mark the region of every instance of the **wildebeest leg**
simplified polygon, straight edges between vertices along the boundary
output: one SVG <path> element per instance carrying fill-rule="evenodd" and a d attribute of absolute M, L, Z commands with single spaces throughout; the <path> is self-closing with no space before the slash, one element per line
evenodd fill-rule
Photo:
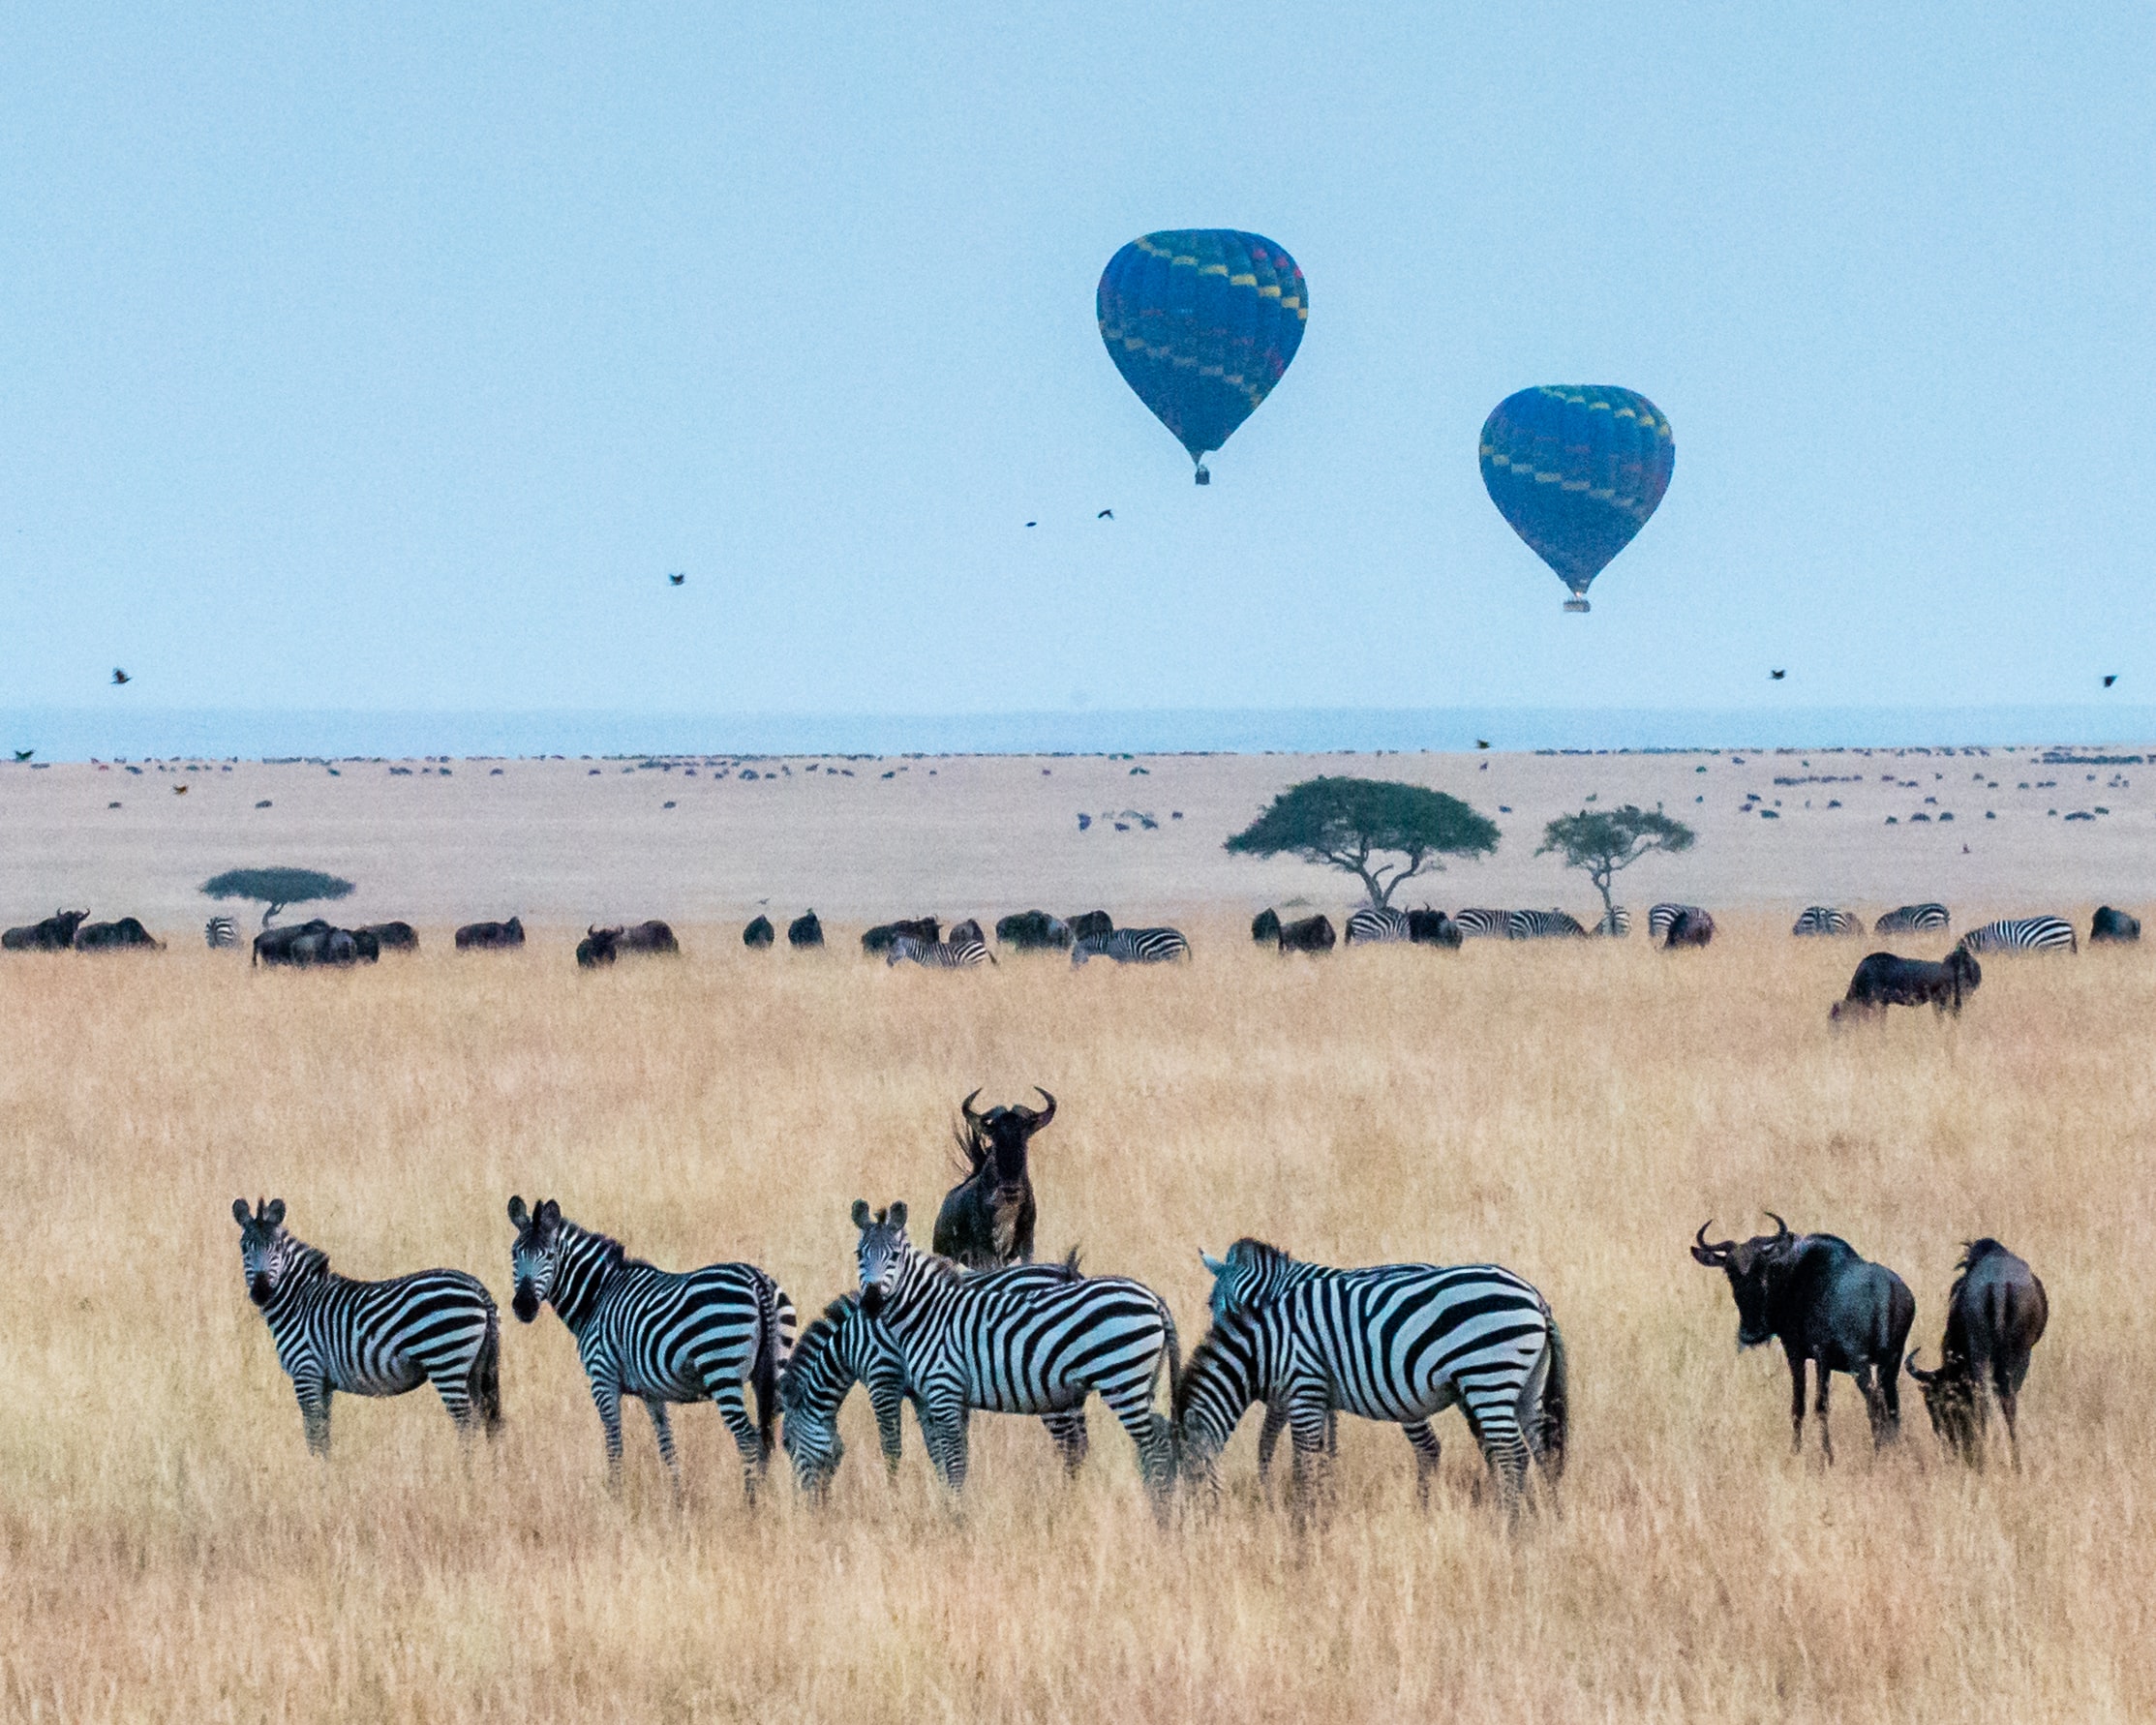
<path fill-rule="evenodd" d="M 2011 1467 L 2019 1472 L 2019 1463 L 2017 1421 L 2018 1411 L 2018 1390 L 2007 1372 L 1995 1367 L 1994 1388 L 2009 1440 Z"/>
<path fill-rule="evenodd" d="M 294 1387 L 302 1415 L 308 1448 L 314 1455 L 326 1456 L 329 1450 L 330 1437 L 330 1408 L 333 1392 L 325 1380 L 295 1380 Z"/>
<path fill-rule="evenodd" d="M 620 1407 L 620 1387 L 610 1381 L 595 1377 L 591 1380 L 591 1393 L 602 1422 L 608 1468 L 609 1491 L 619 1492 L 621 1486 L 623 1455 L 623 1443 Z"/>
<path fill-rule="evenodd" d="M 668 1410 L 664 1403 L 654 1399 L 645 1398 L 644 1403 L 653 1430 L 661 1459 L 668 1470 L 676 1495 L 680 1493 L 680 1474 Z"/>
<path fill-rule="evenodd" d="M 1440 1459 L 1440 1443 L 1427 1420 L 1405 1423 L 1403 1430 L 1415 1454 L 1416 1466 L 1415 1482 L 1418 1505 L 1427 1509 L 1432 1480 L 1437 1476 Z"/>
<path fill-rule="evenodd" d="M 1791 1414 L 1793 1430 L 1793 1451 L 1801 1453 L 1806 1393 L 1806 1357 L 1793 1347 L 1785 1346 L 1785 1353 L 1792 1379 L 1792 1396 Z"/>
<path fill-rule="evenodd" d="M 758 1483 L 768 1460 L 762 1434 L 749 1416 L 741 1380 L 726 1380 L 712 1388 L 712 1398 L 736 1443 L 744 1465 L 745 1493 L 750 1502 L 755 1500 Z M 653 1404 L 655 1424 L 660 1417 L 657 1406 Z"/>
<path fill-rule="evenodd" d="M 1865 1363 L 1852 1375 L 1864 1399 L 1869 1427 L 1875 1451 L 1892 1438 L 1887 1420 L 1884 1392 L 1880 1381 L 1883 1375 L 1876 1361 Z"/>
<path fill-rule="evenodd" d="M 1074 1475 L 1082 1468 L 1088 1454 L 1089 1444 L 1084 1407 L 1079 1407 L 1043 1415 L 1043 1422 L 1055 1444 L 1067 1476 Z"/>
<path fill-rule="evenodd" d="M 1829 1396 L 1832 1373 L 1824 1361 L 1815 1361 L 1816 1382 L 1814 1408 L 1821 1438 L 1824 1457 L 1830 1466 L 1834 1462 L 1829 1415 Z"/>
<path fill-rule="evenodd" d="M 1899 1434 L 1900 1415 L 1899 1397 L 1899 1373 L 1890 1360 L 1874 1362 L 1874 1372 L 1884 1411 L 1882 1425 L 1886 1440 L 1898 1440 Z"/>

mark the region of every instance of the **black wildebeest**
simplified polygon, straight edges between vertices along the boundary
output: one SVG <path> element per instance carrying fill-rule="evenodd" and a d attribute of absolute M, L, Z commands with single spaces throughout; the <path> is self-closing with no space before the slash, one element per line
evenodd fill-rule
<path fill-rule="evenodd" d="M 1663 944 L 1665 951 L 1708 947 L 1716 934 L 1716 925 L 1711 914 L 1701 907 L 1685 906 L 1680 909 L 1670 921 Z"/>
<path fill-rule="evenodd" d="M 255 938 L 251 964 L 301 967 L 352 965 L 360 960 L 359 945 L 350 931 L 337 928 L 322 919 L 315 919 L 303 924 L 265 929 Z"/>
<path fill-rule="evenodd" d="M 1073 943 L 1088 939 L 1105 938 L 1114 932 L 1114 926 L 1108 913 L 1104 910 L 1094 910 L 1065 919 L 1070 929 Z"/>
<path fill-rule="evenodd" d="M 941 926 L 938 919 L 930 916 L 872 926 L 862 935 L 862 946 L 865 953 L 870 955 L 886 955 L 896 938 L 905 935 L 928 945 L 937 944 L 941 938 Z"/>
<path fill-rule="evenodd" d="M 681 948 L 669 924 L 660 920 L 649 920 L 633 925 L 617 925 L 607 930 L 619 953 L 627 954 L 643 953 L 679 955 Z"/>
<path fill-rule="evenodd" d="M 760 914 L 744 926 L 742 936 L 743 944 L 752 950 L 765 950 L 774 947 L 776 931 L 767 916 Z"/>
<path fill-rule="evenodd" d="M 59 910 L 54 916 L 34 924 L 10 928 L 0 935 L 0 949 L 12 951 L 37 951 L 53 952 L 70 950 L 79 927 L 89 917 L 87 909 L 76 911 Z"/>
<path fill-rule="evenodd" d="M 2048 1325 L 2048 1299 L 2043 1285 L 2022 1259 L 1989 1236 L 1967 1243 L 1952 1288 L 1938 1369 L 1927 1373 L 1916 1366 L 1917 1349 L 1908 1354 L 1906 1368 L 1921 1386 L 1934 1432 L 1943 1442 L 1972 1466 L 1981 1464 L 1988 1419 L 1987 1389 L 1996 1398 L 2006 1426 L 2014 1466 L 2019 1467 L 2017 1417 L 2019 1392 L 2026 1377 L 2031 1351 Z"/>
<path fill-rule="evenodd" d="M 357 957 L 361 962 L 372 963 L 379 962 L 381 951 L 380 942 L 371 928 L 363 927 L 346 931 L 352 940 Z"/>
<path fill-rule="evenodd" d="M 579 942 L 575 952 L 576 962 L 580 968 L 592 968 L 615 963 L 618 955 L 617 945 L 621 930 L 616 928 L 601 929 L 592 924 L 585 938 Z"/>
<path fill-rule="evenodd" d="M 352 931 L 356 938 L 363 935 L 374 937 L 378 952 L 416 953 L 420 948 L 415 930 L 407 923 L 395 921 L 381 923 L 365 925 Z"/>
<path fill-rule="evenodd" d="M 796 950 L 821 949 L 825 945 L 821 923 L 811 908 L 788 924 L 787 939 L 790 947 Z"/>
<path fill-rule="evenodd" d="M 2138 918 L 2106 905 L 2094 912 L 2089 939 L 2091 945 L 2102 943 L 2136 943 L 2141 938 L 2141 923 Z"/>
<path fill-rule="evenodd" d="M 1738 1339 L 1741 1348 L 1779 1340 L 1791 1373 L 1793 1446 L 1801 1451 L 1807 1360 L 1813 1362 L 1817 1376 L 1815 1403 L 1823 1451 L 1830 1464 L 1834 1456 L 1827 1419 L 1831 1374 L 1837 1371 L 1853 1376 L 1866 1402 L 1875 1447 L 1899 1434 L 1898 1380 L 1902 1350 L 1916 1312 L 1913 1297 L 1900 1278 L 1886 1267 L 1864 1260 L 1846 1242 L 1828 1234 L 1793 1234 L 1781 1218 L 1770 1212 L 1778 1232 L 1743 1241 L 1707 1242 L 1704 1224 L 1691 1250 L 1698 1263 L 1725 1270 L 1740 1316 Z"/>
<path fill-rule="evenodd" d="M 1981 984 L 1982 969 L 1972 954 L 1958 945 L 1942 962 L 1908 959 L 1884 952 L 1868 954 L 1857 967 L 1843 1000 L 1831 1008 L 1830 1020 L 1838 1021 L 1882 1012 L 1889 1005 L 1918 1006 L 1929 1002 L 1939 1013 L 1959 1013 L 1964 999 Z"/>
<path fill-rule="evenodd" d="M 135 917 L 125 917 L 115 922 L 88 923 L 78 928 L 74 943 L 76 951 L 87 952 L 136 949 L 161 951 L 164 944 L 156 940 Z"/>
<path fill-rule="evenodd" d="M 1069 950 L 1073 938 L 1069 924 L 1059 918 L 1036 909 L 1005 916 L 995 923 L 996 941 L 1020 953 Z"/>
<path fill-rule="evenodd" d="M 1463 943 L 1462 932 L 1452 919 L 1442 911 L 1426 907 L 1407 912 L 1410 943 L 1458 949 Z"/>
<path fill-rule="evenodd" d="M 1278 935 L 1278 949 L 1281 953 L 1297 952 L 1315 953 L 1330 952 L 1336 944 L 1335 929 L 1327 918 L 1320 914 L 1294 922 L 1281 924 Z"/>
<path fill-rule="evenodd" d="M 1046 1106 L 1038 1112 L 1021 1105 L 995 1107 L 983 1114 L 973 1110 L 978 1089 L 961 1103 L 962 1123 L 957 1133 L 958 1144 L 971 1168 L 966 1178 L 947 1195 L 934 1226 L 932 1251 L 978 1270 L 1032 1261 L 1037 1210 L 1027 1165 L 1030 1138 L 1053 1120 L 1056 1099 L 1040 1088 Z"/>
<path fill-rule="evenodd" d="M 476 949 L 487 950 L 521 948 L 525 943 L 525 933 L 520 918 L 514 916 L 506 922 L 484 922 L 461 926 L 455 931 L 454 944 L 457 950 Z"/>
<path fill-rule="evenodd" d="M 1277 948 L 1282 924 L 1277 911 L 1269 906 L 1254 918 L 1251 926 L 1251 933 L 1254 943 Z"/>

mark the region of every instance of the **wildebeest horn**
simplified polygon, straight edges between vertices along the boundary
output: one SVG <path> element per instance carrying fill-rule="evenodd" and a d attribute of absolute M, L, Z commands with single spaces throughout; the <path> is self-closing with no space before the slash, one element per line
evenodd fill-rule
<path fill-rule="evenodd" d="M 1776 1237 L 1777 1241 L 1791 1236 L 1792 1231 L 1784 1220 L 1775 1212 L 1769 1211 L 1762 1211 L 1776 1223 L 1778 1231 Z"/>
<path fill-rule="evenodd" d="M 977 1087 L 975 1091 L 969 1094 L 961 1104 L 961 1113 L 970 1124 L 979 1125 L 985 1117 L 975 1111 L 972 1105 L 981 1092 L 981 1088 Z"/>
<path fill-rule="evenodd" d="M 1906 1357 L 1904 1364 L 1909 1375 L 1922 1384 L 1928 1384 L 1935 1380 L 1939 1375 L 1937 1371 L 1928 1373 L 1919 1368 L 1915 1362 L 1922 1349 L 1913 1349 Z"/>
<path fill-rule="evenodd" d="M 1725 1261 L 1735 1243 L 1731 1241 L 1709 1243 L 1705 1237 L 1707 1229 L 1712 1224 L 1712 1218 L 1707 1223 L 1703 1224 L 1695 1236 L 1695 1244 L 1692 1250 L 1696 1259 L 1703 1264 L 1718 1265 Z"/>
<path fill-rule="evenodd" d="M 1028 1136 L 1046 1127 L 1053 1119 L 1056 1109 L 1056 1099 L 1040 1086 L 1036 1086 L 1037 1093 L 1042 1095 L 1047 1105 L 1045 1109 L 1037 1112 L 1028 1109 Z"/>

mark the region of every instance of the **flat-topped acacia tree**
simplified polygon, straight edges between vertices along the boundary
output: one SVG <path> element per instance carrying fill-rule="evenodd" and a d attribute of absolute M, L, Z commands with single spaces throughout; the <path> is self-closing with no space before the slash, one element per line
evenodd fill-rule
<path fill-rule="evenodd" d="M 1603 930 L 1614 932 L 1613 876 L 1651 853 L 1680 853 L 1690 849 L 1696 838 L 1692 831 L 1658 808 L 1649 812 L 1629 803 L 1609 809 L 1586 809 L 1549 821 L 1536 855 L 1554 852 L 1563 856 L 1565 866 L 1586 871 L 1604 901 Z"/>
<path fill-rule="evenodd" d="M 1406 783 L 1323 775 L 1283 791 L 1251 826 L 1225 841 L 1230 854 L 1263 857 L 1290 855 L 1353 874 L 1362 882 L 1373 907 L 1385 908 L 1398 886 L 1423 872 L 1442 870 L 1442 858 L 1485 855 L 1496 850 L 1501 835 L 1496 825 L 1467 803 L 1447 794 Z"/>
<path fill-rule="evenodd" d="M 276 915 L 291 904 L 346 898 L 355 890 L 353 883 L 321 871 L 293 867 L 262 867 L 227 870 L 204 882 L 198 891 L 215 899 L 250 899 L 265 903 L 261 925 L 266 928 Z"/>

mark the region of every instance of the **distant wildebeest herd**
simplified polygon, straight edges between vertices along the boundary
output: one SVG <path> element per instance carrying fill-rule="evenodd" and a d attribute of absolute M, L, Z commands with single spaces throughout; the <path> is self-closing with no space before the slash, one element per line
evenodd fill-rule
<path fill-rule="evenodd" d="M 671 1273 L 631 1256 L 621 1241 L 566 1217 L 556 1200 L 508 1199 L 512 1311 L 528 1324 L 549 1304 L 571 1332 L 600 1421 L 610 1484 L 621 1479 L 623 1399 L 645 1403 L 664 1465 L 680 1482 L 669 1407 L 712 1401 L 735 1441 L 752 1501 L 775 1449 L 784 1448 L 803 1492 L 820 1499 L 843 1458 L 836 1416 L 856 1383 L 866 1388 L 888 1469 L 900 1466 L 902 1407 L 911 1403 L 931 1467 L 954 1492 L 966 1484 L 970 1416 L 992 1411 L 1041 1419 L 1068 1472 L 1087 1458 L 1086 1402 L 1097 1395 L 1131 1438 L 1146 1491 L 1164 1516 L 1177 1482 L 1216 1499 L 1222 1449 L 1252 1406 L 1264 1406 L 1257 1461 L 1262 1481 L 1282 1429 L 1291 1434 L 1297 1504 L 1324 1478 L 1342 1412 L 1401 1427 L 1414 1457 L 1417 1495 L 1426 1498 L 1441 1451 L 1430 1421 L 1459 1406 L 1503 1506 L 1518 1511 L 1535 1470 L 1552 1494 L 1567 1463 L 1570 1387 L 1565 1344 L 1549 1303 L 1533 1285 L 1502 1265 L 1398 1263 L 1343 1270 L 1301 1260 L 1256 1237 L 1200 1256 L 1211 1278 L 1209 1333 L 1185 1359 L 1172 1310 L 1142 1283 L 1033 1260 L 1038 1211 L 1028 1149 L 1058 1113 L 1045 1089 L 1041 1106 L 959 1105 L 962 1177 L 944 1198 L 926 1254 L 907 1236 L 908 1205 L 852 1203 L 855 1284 L 797 1335 L 795 1304 L 768 1271 L 738 1261 Z M 1901 1279 L 1831 1234 L 1796 1234 L 1776 1216 L 1776 1232 L 1739 1242 L 1694 1237 L 1692 1256 L 1726 1273 L 1739 1315 L 1740 1347 L 1780 1343 L 1793 1378 L 1792 1435 L 1801 1449 L 1807 1366 L 1826 1456 L 1830 1377 L 1855 1377 L 1878 1446 L 1898 1436 L 1900 1374 L 1920 1382 L 1939 1440 L 1966 1463 L 1981 1464 L 1989 1407 L 1996 1403 L 2019 1466 L 2019 1397 L 2049 1316 L 2045 1288 L 2025 1263 L 1990 1237 L 1967 1244 L 1949 1299 L 1939 1366 L 1925 1371 L 1906 1347 L 1916 1304 Z M 395 1396 L 432 1382 L 460 1429 L 496 1432 L 501 1421 L 500 1313 L 478 1278 L 444 1268 L 371 1283 L 332 1274 L 327 1255 L 286 1230 L 284 1201 L 234 1202 L 247 1293 L 265 1318 L 299 1403 L 309 1448 L 327 1454 L 333 1395 Z"/>

